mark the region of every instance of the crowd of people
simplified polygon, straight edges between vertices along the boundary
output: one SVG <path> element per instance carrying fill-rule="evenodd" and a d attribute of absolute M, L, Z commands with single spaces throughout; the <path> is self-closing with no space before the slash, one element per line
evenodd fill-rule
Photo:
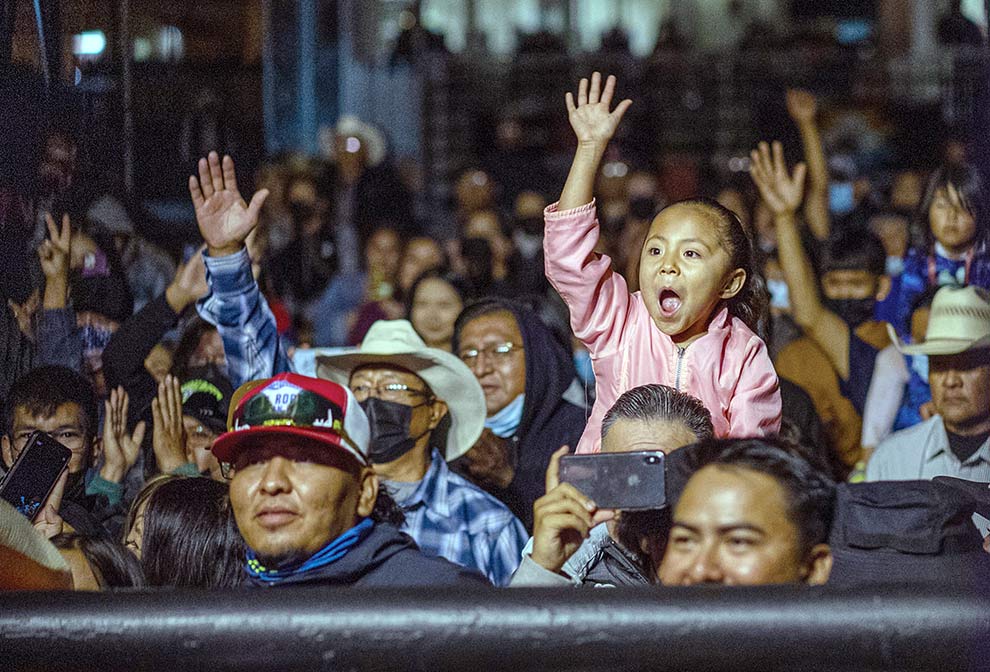
<path fill-rule="evenodd" d="M 594 73 L 564 98 L 577 149 L 560 194 L 500 193 L 486 171 L 467 170 L 455 187 L 456 236 L 443 240 L 416 220 L 407 183 L 389 167 L 382 133 L 351 117 L 338 125 L 329 168 L 296 159 L 262 168 L 253 194 L 242 193 L 233 158 L 213 152 L 199 160 L 188 186 L 199 234 L 180 262 L 142 238 L 127 206 L 111 193 L 78 197 L 73 139 L 62 133 L 50 134 L 33 191 L 0 191 L 4 310 L 2 326 L 3 469 L 10 470 L 37 432 L 46 432 L 72 452 L 66 468 L 32 519 L 0 500 L 2 558 L 0 586 L 105 590 L 124 587 L 433 586 L 561 586 L 833 584 L 863 588 L 887 582 L 990 586 L 990 223 L 985 182 L 960 156 L 929 172 L 898 171 L 882 194 L 861 174 L 838 186 L 820 135 L 818 101 L 804 90 L 787 92 L 787 109 L 801 136 L 803 161 L 788 166 L 784 146 L 768 137 L 750 152 L 748 183 L 729 181 L 668 205 L 655 176 L 642 169 L 617 186 L 601 168 L 631 100 L 615 103 L 617 80 Z M 619 510 L 602 506 L 561 476 L 564 456 L 659 451 L 665 455 L 665 501 L 659 508 Z"/>

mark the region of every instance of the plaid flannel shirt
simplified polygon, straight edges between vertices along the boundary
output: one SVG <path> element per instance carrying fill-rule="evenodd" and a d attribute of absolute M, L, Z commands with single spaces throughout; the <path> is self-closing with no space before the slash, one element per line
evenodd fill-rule
<path fill-rule="evenodd" d="M 397 502 L 405 512 L 406 520 L 402 530 L 410 535 L 426 554 L 443 557 L 457 564 L 478 570 L 484 574 L 497 586 L 506 586 L 521 560 L 521 551 L 529 538 L 522 524 L 504 504 L 477 486 L 451 471 L 438 451 L 434 449 L 429 470 L 412 495 L 405 501 Z"/>
<path fill-rule="evenodd" d="M 203 319 L 216 326 L 223 342 L 227 364 L 227 374 L 235 390 L 245 382 L 271 377 L 279 373 L 291 371 L 291 364 L 277 331 L 275 319 L 253 276 L 250 258 L 245 248 L 234 254 L 221 257 L 211 257 L 204 253 L 209 293 L 197 303 L 197 310 Z"/>

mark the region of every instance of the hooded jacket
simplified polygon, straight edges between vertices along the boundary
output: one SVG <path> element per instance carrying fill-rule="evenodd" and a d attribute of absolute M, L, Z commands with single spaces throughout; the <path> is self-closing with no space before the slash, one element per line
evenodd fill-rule
<path fill-rule="evenodd" d="M 378 587 L 411 587 L 434 586 L 469 587 L 490 586 L 487 580 L 476 572 L 454 564 L 442 558 L 425 556 L 410 537 L 389 524 L 377 523 L 367 536 L 338 560 L 322 567 L 288 577 L 274 585 L 281 586 L 312 585 Z M 257 587 L 271 587 L 258 579 L 248 578 L 247 585 Z"/>
<path fill-rule="evenodd" d="M 494 488 L 490 492 L 508 505 L 528 530 L 532 530 L 533 516 L 532 507 L 535 500 L 545 494 L 545 473 L 553 453 L 564 445 L 575 446 L 582 433 L 587 417 L 584 409 L 567 400 L 564 395 L 575 379 L 576 373 L 571 354 L 535 312 L 520 303 L 507 299 L 488 299 L 473 306 L 469 320 L 490 311 L 486 308 L 507 310 L 514 315 L 522 335 L 526 370 L 525 401 L 519 427 L 511 440 L 515 449 L 516 461 L 514 478 L 505 490 Z M 453 341 L 453 350 L 458 352 L 460 331 L 466 321 L 458 320 Z M 474 312 L 483 305 L 482 312 Z"/>
<path fill-rule="evenodd" d="M 706 334 L 682 349 L 658 329 L 639 293 L 630 293 L 623 277 L 612 270 L 610 258 L 595 253 L 600 238 L 594 202 L 577 208 L 559 212 L 555 203 L 546 208 L 544 245 L 547 277 L 570 309 L 572 329 L 591 354 L 596 381 L 596 399 L 591 416 L 578 445 L 577 453 L 600 452 L 601 426 L 604 415 L 621 394 L 637 386 L 650 383 L 665 384 L 700 399 L 710 413 L 717 438 L 767 436 L 780 432 L 781 402 L 777 376 L 763 341 L 739 319 L 722 307 L 711 320 Z"/>

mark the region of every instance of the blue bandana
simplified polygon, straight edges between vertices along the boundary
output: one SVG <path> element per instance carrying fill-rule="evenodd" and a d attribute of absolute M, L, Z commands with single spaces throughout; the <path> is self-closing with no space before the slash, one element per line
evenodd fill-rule
<path fill-rule="evenodd" d="M 275 584 L 283 580 L 330 564 L 340 559 L 352 548 L 362 541 L 373 530 L 374 522 L 369 518 L 365 518 L 357 525 L 351 528 L 330 542 L 305 561 L 277 569 L 267 569 L 258 560 L 254 552 L 249 550 L 247 555 L 246 570 L 250 576 L 269 584 Z"/>
<path fill-rule="evenodd" d="M 511 402 L 505 407 L 494 415 L 485 420 L 484 426 L 489 429 L 497 436 L 501 438 L 505 438 L 513 436 L 516 432 L 521 422 L 525 399 L 525 394 L 520 394 Z"/>

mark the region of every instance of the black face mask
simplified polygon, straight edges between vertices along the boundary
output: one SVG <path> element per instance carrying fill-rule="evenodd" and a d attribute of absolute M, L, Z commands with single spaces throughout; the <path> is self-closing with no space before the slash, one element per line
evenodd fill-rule
<path fill-rule="evenodd" d="M 430 431 L 429 429 L 418 437 L 409 437 L 409 431 L 414 407 L 373 397 L 359 403 L 368 417 L 371 432 L 369 457 L 373 463 L 381 464 L 391 462 L 400 458 L 410 451 L 421 437 Z"/>
<path fill-rule="evenodd" d="M 874 318 L 875 299 L 871 298 L 865 299 L 825 299 L 824 303 L 826 307 L 837 315 L 852 328 L 858 327 L 861 324 Z"/>

